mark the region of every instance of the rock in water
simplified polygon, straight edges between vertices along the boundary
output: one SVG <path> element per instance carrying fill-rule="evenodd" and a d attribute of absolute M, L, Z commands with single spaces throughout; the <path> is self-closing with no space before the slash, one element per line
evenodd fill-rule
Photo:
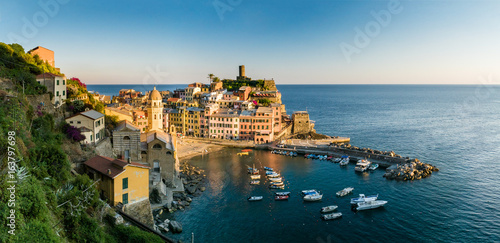
<path fill-rule="evenodd" d="M 173 234 L 174 233 L 181 233 L 182 231 L 182 226 L 179 222 L 175 221 L 170 221 L 170 222 L 169 226 Z"/>

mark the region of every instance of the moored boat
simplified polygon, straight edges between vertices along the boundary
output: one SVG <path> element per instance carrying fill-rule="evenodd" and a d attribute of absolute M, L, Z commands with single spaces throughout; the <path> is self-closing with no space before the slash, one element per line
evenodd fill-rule
<path fill-rule="evenodd" d="M 355 204 L 363 202 L 372 201 L 373 201 L 377 200 L 378 196 L 378 194 L 376 195 L 366 196 L 363 194 L 359 194 L 359 197 L 357 198 L 352 198 L 351 200 L 351 204 Z"/>
<path fill-rule="evenodd" d="M 338 163 L 342 166 L 344 166 L 349 164 L 349 160 L 350 160 L 349 156 L 344 156 L 346 155 L 342 156 L 340 162 Z"/>
<path fill-rule="evenodd" d="M 282 181 L 282 177 L 276 177 L 274 178 L 269 178 L 269 181 L 274 182 L 281 182 Z"/>
<path fill-rule="evenodd" d="M 374 171 L 372 170 L 376 170 L 379 166 L 379 164 L 376 164 L 374 163 L 370 165 L 368 169 Z"/>
<path fill-rule="evenodd" d="M 342 213 L 338 212 L 340 213 L 336 213 L 326 214 L 321 216 L 323 220 L 330 220 L 337 219 L 341 217 L 342 217 Z"/>
<path fill-rule="evenodd" d="M 301 192 L 303 196 L 308 195 L 319 193 L 314 189 L 309 189 L 311 190 L 304 190 Z"/>
<path fill-rule="evenodd" d="M 358 211 L 364 210 L 373 209 L 384 206 L 386 203 L 387 205 L 387 201 L 379 200 L 375 200 L 373 201 L 369 201 L 358 203 L 356 209 Z"/>
<path fill-rule="evenodd" d="M 260 181 L 258 180 L 253 180 L 249 183 L 252 185 L 259 185 L 260 183 Z"/>
<path fill-rule="evenodd" d="M 278 196 L 290 195 L 290 192 L 275 192 L 275 195 Z"/>
<path fill-rule="evenodd" d="M 280 186 L 285 184 L 282 182 L 270 182 L 270 185 L 275 185 Z"/>
<path fill-rule="evenodd" d="M 319 211 L 322 213 L 328 213 L 336 210 L 339 207 L 336 205 L 330 205 L 332 206 L 321 207 L 323 208 Z"/>
<path fill-rule="evenodd" d="M 289 196 L 290 195 L 276 195 L 275 198 L 275 200 L 288 200 Z"/>
<path fill-rule="evenodd" d="M 272 189 L 284 189 L 284 185 L 270 185 L 269 188 Z"/>
<path fill-rule="evenodd" d="M 247 200 L 250 201 L 259 201 L 263 199 L 263 196 L 251 196 L 250 198 L 249 196 Z"/>
<path fill-rule="evenodd" d="M 250 178 L 254 180 L 260 179 L 262 177 L 259 175 L 251 175 Z"/>
<path fill-rule="evenodd" d="M 246 152 L 241 152 L 236 154 L 239 156 L 247 155 L 250 153 Z"/>
<path fill-rule="evenodd" d="M 268 167 L 264 167 L 263 166 L 264 170 L 269 171 L 273 171 L 273 168 Z"/>
<path fill-rule="evenodd" d="M 341 190 L 336 193 L 337 196 L 342 197 L 347 195 L 351 193 L 354 189 L 353 187 L 349 187 L 345 188 Z"/>
<path fill-rule="evenodd" d="M 276 178 L 280 176 L 280 174 L 275 172 L 271 174 L 266 175 L 271 178 Z"/>
<path fill-rule="evenodd" d="M 306 201 L 319 201 L 321 200 L 323 195 L 318 193 L 314 193 L 316 194 L 312 194 L 304 196 L 303 200 Z"/>
<path fill-rule="evenodd" d="M 371 164 L 371 162 L 367 160 L 358 160 L 357 165 L 356 163 L 355 171 L 362 172 L 366 171 Z"/>

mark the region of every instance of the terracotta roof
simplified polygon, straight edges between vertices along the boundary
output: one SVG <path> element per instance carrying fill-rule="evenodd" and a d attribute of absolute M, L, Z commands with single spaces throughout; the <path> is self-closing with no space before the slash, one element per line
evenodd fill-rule
<path fill-rule="evenodd" d="M 42 73 L 44 74 L 40 74 L 36 76 L 36 79 L 47 78 L 62 77 L 63 77 L 63 76 L 50 73 Z"/>
<path fill-rule="evenodd" d="M 96 156 L 83 163 L 87 166 L 93 169 L 110 178 L 115 178 L 119 175 L 125 171 L 127 166 L 131 166 L 148 169 L 151 167 L 134 162 L 129 163 L 123 160 L 109 158 L 109 157 L 100 156 Z"/>
<path fill-rule="evenodd" d="M 170 98 L 166 101 L 169 102 L 175 102 L 179 100 L 181 98 Z"/>

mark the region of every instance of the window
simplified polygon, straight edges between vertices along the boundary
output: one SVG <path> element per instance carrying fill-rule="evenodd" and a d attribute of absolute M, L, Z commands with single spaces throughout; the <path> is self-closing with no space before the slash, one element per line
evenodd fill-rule
<path fill-rule="evenodd" d="M 93 135 L 90 135 L 90 140 L 92 143 L 93 139 Z"/>
<path fill-rule="evenodd" d="M 63 78 L 63 85 L 65 85 L 65 80 Z"/>
<path fill-rule="evenodd" d="M 122 195 L 122 204 L 128 204 L 128 193 L 126 193 Z"/>
<path fill-rule="evenodd" d="M 77 124 L 81 124 L 81 121 L 77 121 Z"/>
<path fill-rule="evenodd" d="M 65 91 L 63 89 L 62 93 L 64 97 L 65 95 Z"/>
<path fill-rule="evenodd" d="M 73 121 L 70 121 L 70 124 L 73 124 Z"/>
<path fill-rule="evenodd" d="M 158 143 L 154 145 L 153 148 L 156 149 L 160 149 L 163 147 Z"/>
<path fill-rule="evenodd" d="M 59 91 L 56 92 L 56 97 L 60 96 L 59 95 Z"/>
<path fill-rule="evenodd" d="M 59 85 L 59 80 L 57 80 L 57 85 Z"/>
<path fill-rule="evenodd" d="M 123 178 L 122 181 L 122 188 L 123 190 L 128 189 L 128 178 Z"/>

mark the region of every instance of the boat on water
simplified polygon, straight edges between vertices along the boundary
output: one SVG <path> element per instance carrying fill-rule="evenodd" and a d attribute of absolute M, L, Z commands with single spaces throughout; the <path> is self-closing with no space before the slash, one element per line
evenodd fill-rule
<path fill-rule="evenodd" d="M 272 189 L 284 189 L 284 185 L 270 185 L 269 188 Z"/>
<path fill-rule="evenodd" d="M 342 217 L 342 213 L 338 212 L 340 213 L 336 213 L 326 214 L 321 216 L 323 220 L 330 220 L 337 219 L 341 217 Z"/>
<path fill-rule="evenodd" d="M 259 174 L 259 170 L 255 168 L 255 165 L 252 166 L 254 167 L 248 167 L 248 173 L 251 174 L 255 174 L 253 175 Z"/>
<path fill-rule="evenodd" d="M 263 199 L 263 196 L 251 196 L 250 198 L 249 196 L 247 200 L 250 201 L 259 201 Z"/>
<path fill-rule="evenodd" d="M 356 209 L 358 211 L 372 209 L 378 208 L 384 206 L 388 201 L 379 200 L 375 200 L 373 201 L 369 201 L 358 203 Z"/>
<path fill-rule="evenodd" d="M 373 171 L 377 169 L 379 166 L 379 164 L 372 163 L 369 167 L 368 169 Z"/>
<path fill-rule="evenodd" d="M 275 172 L 274 173 L 268 174 L 267 173 L 267 177 L 274 178 L 276 178 L 280 176 L 280 174 Z"/>
<path fill-rule="evenodd" d="M 305 190 L 301 191 L 301 192 L 303 196 L 308 195 L 319 193 L 314 189 L 309 189 L 311 190 Z"/>
<path fill-rule="evenodd" d="M 351 204 L 355 204 L 363 202 L 373 201 L 377 200 L 378 196 L 378 194 L 376 195 L 366 196 L 363 194 L 359 194 L 359 197 L 357 198 L 352 198 L 351 200 Z"/>
<path fill-rule="evenodd" d="M 347 195 L 351 193 L 353 193 L 351 192 L 355 189 L 352 187 L 349 187 L 345 188 L 337 192 L 336 193 L 337 196 L 342 197 Z"/>
<path fill-rule="evenodd" d="M 277 195 L 275 196 L 275 200 L 278 200 L 276 201 L 281 200 L 288 200 L 289 196 L 290 195 Z"/>
<path fill-rule="evenodd" d="M 247 152 L 241 152 L 236 154 L 239 156 L 248 155 L 250 154 Z"/>
<path fill-rule="evenodd" d="M 332 206 L 321 207 L 323 208 L 319 211 L 322 213 L 327 213 L 335 211 L 338 207 L 337 205 L 330 205 Z"/>
<path fill-rule="evenodd" d="M 277 196 L 281 196 L 290 195 L 290 192 L 275 192 L 276 197 Z"/>
<path fill-rule="evenodd" d="M 265 171 L 266 175 L 270 175 L 275 173 L 277 172 L 271 171 L 266 171 L 266 173 Z"/>
<path fill-rule="evenodd" d="M 276 177 L 274 178 L 269 178 L 269 181 L 274 182 L 281 182 L 282 181 L 282 177 Z"/>
<path fill-rule="evenodd" d="M 350 160 L 349 156 L 342 156 L 340 162 L 338 163 L 342 166 L 348 165 Z"/>
<path fill-rule="evenodd" d="M 279 185 L 284 185 L 284 183 L 282 182 L 270 182 L 270 185 L 276 185 L 281 186 Z"/>
<path fill-rule="evenodd" d="M 250 152 L 253 150 L 251 149 L 245 149 L 241 150 L 241 152 Z"/>
<path fill-rule="evenodd" d="M 253 180 L 249 183 L 252 185 L 259 185 L 260 184 L 260 180 Z"/>
<path fill-rule="evenodd" d="M 358 160 L 357 165 L 356 163 L 355 171 L 362 172 L 366 171 L 371 164 L 371 162 L 367 160 Z"/>
<path fill-rule="evenodd" d="M 314 193 L 316 194 L 305 195 L 303 199 L 305 201 L 319 201 L 321 200 L 323 195 L 318 193 Z"/>
<path fill-rule="evenodd" d="M 263 166 L 264 170 L 269 171 L 273 171 L 273 168 L 268 167 L 264 167 Z"/>
<path fill-rule="evenodd" d="M 331 160 L 333 161 L 331 162 L 338 163 L 343 159 L 341 158 L 335 158 Z"/>
<path fill-rule="evenodd" d="M 251 175 L 250 178 L 254 180 L 260 179 L 262 177 L 259 175 Z"/>

